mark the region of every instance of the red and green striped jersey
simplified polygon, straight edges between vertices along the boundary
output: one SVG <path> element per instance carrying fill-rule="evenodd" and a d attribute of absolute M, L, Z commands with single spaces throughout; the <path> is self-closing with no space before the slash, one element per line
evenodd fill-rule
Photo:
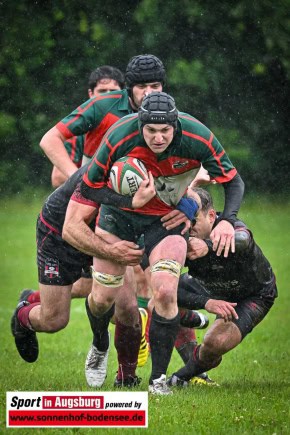
<path fill-rule="evenodd" d="M 60 132 L 64 135 L 66 139 L 85 134 L 85 139 L 83 151 L 84 155 L 89 158 L 93 156 L 99 145 L 104 135 L 111 126 L 118 120 L 126 115 L 132 113 L 132 109 L 129 102 L 128 95 L 126 90 L 121 90 L 103 94 L 102 94 L 88 100 L 59 122 L 56 126 Z"/>
<path fill-rule="evenodd" d="M 191 115 L 180 112 L 177 131 L 171 143 L 165 151 L 157 155 L 147 146 L 143 136 L 139 133 L 138 115 L 134 114 L 125 117 L 112 126 L 103 139 L 100 146 L 88 168 L 88 170 L 84 175 L 83 181 L 91 188 L 101 188 L 107 185 L 111 168 L 114 162 L 124 156 L 131 156 L 140 159 L 148 170 L 152 172 L 154 178 L 157 195 L 142 208 L 131 210 L 138 213 L 152 215 L 164 215 L 173 209 L 184 194 L 187 187 L 193 179 L 201 164 L 209 173 L 212 179 L 219 183 L 227 183 L 238 173 L 220 143 L 211 131 Z"/>
<path fill-rule="evenodd" d="M 83 153 L 85 136 L 81 135 L 82 136 L 75 136 L 72 138 L 65 141 L 64 145 L 68 154 L 69 154 L 71 160 L 75 163 L 78 168 L 80 168 L 82 164 Z"/>

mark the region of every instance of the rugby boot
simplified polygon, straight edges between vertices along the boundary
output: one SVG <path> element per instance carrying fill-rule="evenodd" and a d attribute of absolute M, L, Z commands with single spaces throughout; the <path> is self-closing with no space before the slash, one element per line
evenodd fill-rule
<path fill-rule="evenodd" d="M 173 374 L 168 378 L 167 383 L 168 386 L 181 387 L 188 387 L 189 383 L 186 381 L 180 378 L 175 374 Z"/>
<path fill-rule="evenodd" d="M 19 302 L 26 301 L 28 301 L 28 297 L 32 294 L 34 293 L 34 291 L 30 289 L 23 289 L 21 293 L 19 298 Z"/>
<path fill-rule="evenodd" d="M 206 372 L 203 373 L 190 379 L 189 384 L 194 385 L 199 385 L 212 386 L 219 387 L 220 385 L 216 382 L 210 378 Z"/>
<path fill-rule="evenodd" d="M 120 379 L 116 376 L 114 383 L 114 387 L 122 388 L 123 387 L 132 388 L 138 386 L 141 382 L 142 379 L 136 376 L 132 376 L 130 375 L 125 378 Z"/>
<path fill-rule="evenodd" d="M 109 348 L 105 351 L 99 351 L 96 346 L 92 344 L 87 356 L 85 364 L 85 373 L 87 384 L 91 387 L 101 387 L 106 379 L 107 373 L 107 368 L 109 352 Z M 109 337 L 110 339 L 110 334 Z"/>
<path fill-rule="evenodd" d="M 173 393 L 168 386 L 166 380 L 166 375 L 164 374 L 159 377 L 161 378 L 155 379 L 153 380 L 151 385 L 149 385 L 149 393 L 153 394 L 154 395 L 172 395 Z"/>
<path fill-rule="evenodd" d="M 31 330 L 26 327 L 22 326 L 18 318 L 18 314 L 19 310 L 25 306 L 30 305 L 28 301 L 22 300 L 24 301 L 19 302 L 15 311 L 11 319 L 11 330 L 15 340 L 15 344 L 18 351 L 21 357 L 27 362 L 32 363 L 36 361 L 38 357 L 39 351 L 38 342 L 35 331 Z"/>

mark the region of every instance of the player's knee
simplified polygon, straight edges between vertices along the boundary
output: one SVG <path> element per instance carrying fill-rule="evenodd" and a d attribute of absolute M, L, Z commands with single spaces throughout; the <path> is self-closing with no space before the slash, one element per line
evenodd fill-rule
<path fill-rule="evenodd" d="M 161 283 L 160 284 L 160 285 L 155 288 L 154 289 L 154 299 L 155 303 L 158 303 L 164 305 L 162 306 L 173 304 L 175 304 L 177 299 L 176 294 L 176 292 L 174 288 L 168 288 L 168 286 Z"/>
<path fill-rule="evenodd" d="M 124 307 L 120 307 L 116 304 L 116 315 L 119 321 L 124 324 L 129 325 L 134 325 L 139 323 L 139 313 L 137 303 L 126 308 Z"/>
<path fill-rule="evenodd" d="M 224 333 L 219 333 L 221 334 L 211 334 L 205 335 L 203 345 L 204 343 L 204 347 L 209 353 L 214 354 L 222 354 L 228 351 L 229 349 L 229 339 L 228 334 Z"/>
<path fill-rule="evenodd" d="M 114 298 L 110 298 L 108 297 L 102 300 L 97 299 L 99 298 L 94 298 L 94 296 L 92 296 L 93 304 L 95 308 L 95 311 L 99 314 L 97 315 L 101 315 L 107 312 L 113 304 L 114 302 Z"/>
<path fill-rule="evenodd" d="M 51 333 L 57 332 L 65 328 L 67 325 L 69 321 L 69 315 L 63 313 L 57 316 L 47 316 L 45 319 L 45 326 L 46 332 Z"/>

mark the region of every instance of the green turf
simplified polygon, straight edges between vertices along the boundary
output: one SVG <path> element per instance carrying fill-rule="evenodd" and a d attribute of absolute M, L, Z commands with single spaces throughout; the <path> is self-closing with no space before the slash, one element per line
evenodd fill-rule
<path fill-rule="evenodd" d="M 149 397 L 149 427 L 145 433 L 173 434 L 178 433 L 201 434 L 290 434 L 289 402 L 290 396 L 290 342 L 289 338 L 290 322 L 289 318 L 290 298 L 289 294 L 290 234 L 289 227 L 290 203 L 274 203 L 261 198 L 254 198 L 244 203 L 240 214 L 252 229 L 258 242 L 270 260 L 277 276 L 279 296 L 274 307 L 266 318 L 245 340 L 240 346 L 225 356 L 221 365 L 211 372 L 211 376 L 220 384 L 220 388 L 194 387 L 177 392 L 171 397 Z M 10 319 L 20 290 L 26 287 L 37 288 L 37 272 L 35 262 L 35 222 L 42 198 L 32 195 L 10 201 L 0 201 L 1 291 L 0 341 L 1 345 L 1 372 L 0 377 L 1 395 L 0 431 L 5 431 L 5 392 L 18 390 L 29 391 L 94 391 L 86 386 L 83 370 L 84 363 L 91 337 L 84 309 L 83 300 L 73 300 L 70 323 L 66 329 L 56 334 L 39 334 L 40 356 L 36 364 L 28 364 L 21 360 L 17 353 L 10 332 Z M 42 433 L 81 434 L 94 433 L 95 429 L 13 429 L 20 434 Z M 110 352 L 108 377 L 103 389 L 111 392 L 116 369 L 116 355 L 113 345 Z M 140 389 L 146 391 L 150 366 L 148 362 L 145 367 L 138 370 L 138 375 L 143 378 Z M 169 373 L 180 366 L 180 360 L 175 351 L 170 365 Z M 120 429 L 98 429 L 98 433 L 120 433 Z M 141 429 L 128 429 L 133 433 L 140 433 Z M 204 334 L 199 331 L 198 338 Z"/>

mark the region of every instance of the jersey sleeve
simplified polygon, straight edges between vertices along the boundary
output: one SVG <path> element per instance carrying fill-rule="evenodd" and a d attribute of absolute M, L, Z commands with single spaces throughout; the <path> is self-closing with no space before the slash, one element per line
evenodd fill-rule
<path fill-rule="evenodd" d="M 238 172 L 230 160 L 223 147 L 216 137 L 208 128 L 195 118 L 187 114 L 181 113 L 179 117 L 182 122 L 182 129 L 183 141 L 188 150 L 191 158 L 200 162 L 210 175 L 211 179 L 219 183 L 225 183 L 231 180 Z"/>
<path fill-rule="evenodd" d="M 66 139 L 68 139 L 74 136 L 79 136 L 84 134 L 96 127 L 102 119 L 103 115 L 101 108 L 98 104 L 98 96 L 87 101 L 80 106 L 71 113 L 56 124 L 56 128 L 63 134 Z"/>
<path fill-rule="evenodd" d="M 80 203 L 84 205 L 88 205 L 93 207 L 97 209 L 98 211 L 99 207 L 99 204 L 92 200 L 86 198 L 82 196 L 80 188 L 81 182 L 79 182 L 76 187 L 71 197 L 71 200 Z"/>
<path fill-rule="evenodd" d="M 222 183 L 229 182 L 237 173 L 236 169 L 230 160 L 224 149 L 212 132 L 209 133 L 209 138 L 203 141 L 204 147 L 204 153 L 202 161 L 202 164 L 209 173 L 212 179 L 218 183 Z"/>
<path fill-rule="evenodd" d="M 84 136 L 82 135 L 80 136 L 75 136 L 65 141 L 64 145 L 68 154 L 69 154 L 70 159 L 75 163 L 78 168 L 81 166 L 83 154 L 84 146 Z"/>

